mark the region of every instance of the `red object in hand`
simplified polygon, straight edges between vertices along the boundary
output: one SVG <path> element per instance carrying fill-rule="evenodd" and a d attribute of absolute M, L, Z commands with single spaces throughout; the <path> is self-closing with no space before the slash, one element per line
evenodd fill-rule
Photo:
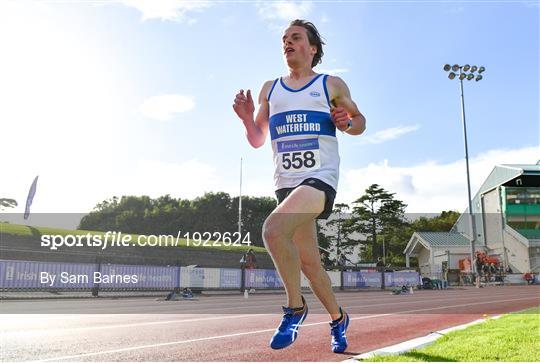
<path fill-rule="evenodd" d="M 347 129 L 350 118 L 348 114 L 343 107 L 335 107 L 331 109 L 331 116 L 332 120 L 337 128 L 342 131 L 343 130 Z"/>

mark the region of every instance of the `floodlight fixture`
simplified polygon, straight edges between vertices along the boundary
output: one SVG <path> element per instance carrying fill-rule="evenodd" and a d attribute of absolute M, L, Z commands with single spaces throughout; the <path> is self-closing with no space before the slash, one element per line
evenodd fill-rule
<path fill-rule="evenodd" d="M 468 63 L 460 67 L 457 63 L 452 66 L 446 63 L 443 67 L 444 71 L 449 72 L 448 77 L 451 81 L 457 77 L 460 81 L 461 105 L 461 112 L 463 128 L 465 151 L 466 170 L 467 178 L 468 206 L 468 212 L 470 220 L 470 235 L 472 236 L 470 239 L 470 260 L 473 261 L 475 257 L 476 247 L 475 249 L 476 241 L 476 225 L 472 207 L 472 199 L 469 166 L 468 148 L 467 137 L 467 132 L 465 116 L 465 106 L 463 90 L 463 80 L 466 79 L 469 81 L 475 78 L 475 81 L 479 81 L 483 79 L 483 75 L 479 74 L 485 71 L 485 67 L 482 66 L 478 67 L 476 65 L 470 66 Z M 471 267 L 472 271 L 477 273 L 474 263 Z M 478 69 L 478 75 L 474 74 Z"/>

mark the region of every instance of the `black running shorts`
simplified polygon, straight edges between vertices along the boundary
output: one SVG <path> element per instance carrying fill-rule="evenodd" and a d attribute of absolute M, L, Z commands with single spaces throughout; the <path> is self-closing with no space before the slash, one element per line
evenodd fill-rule
<path fill-rule="evenodd" d="M 332 213 L 334 201 L 336 196 L 336 192 L 331 186 L 324 182 L 316 178 L 308 178 L 301 183 L 295 187 L 291 188 L 284 188 L 276 190 L 276 194 L 279 204 L 296 188 L 301 185 L 306 185 L 322 191 L 325 193 L 325 200 L 324 209 L 322 213 L 316 219 L 327 219 L 330 215 Z"/>

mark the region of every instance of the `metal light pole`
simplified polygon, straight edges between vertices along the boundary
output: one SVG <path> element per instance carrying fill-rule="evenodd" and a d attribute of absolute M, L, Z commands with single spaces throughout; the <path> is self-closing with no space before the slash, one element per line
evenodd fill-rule
<path fill-rule="evenodd" d="M 342 220 L 342 213 L 343 211 L 348 209 L 348 205 L 340 203 L 341 204 L 336 204 L 335 207 L 337 209 L 338 213 L 338 228 L 337 233 L 336 254 L 336 264 L 339 265 L 340 252 L 341 240 Z"/>
<path fill-rule="evenodd" d="M 338 229 L 337 234 L 336 253 L 336 260 L 338 267 L 340 264 L 340 255 L 341 235 L 341 208 L 339 208 L 338 211 Z"/>
<path fill-rule="evenodd" d="M 385 237 L 384 235 L 382 236 L 383 240 L 382 246 L 383 248 L 383 263 L 385 267 L 386 265 L 386 261 L 385 257 L 386 253 L 385 248 Z"/>
<path fill-rule="evenodd" d="M 468 200 L 468 207 L 470 228 L 471 244 L 471 270 L 474 274 L 476 269 L 474 262 L 476 236 L 476 230 L 475 219 L 472 207 L 472 201 L 470 179 L 470 174 L 468 152 L 468 146 L 466 126 L 465 109 L 463 87 L 463 80 L 466 79 L 469 81 L 473 79 L 478 82 L 484 77 L 480 74 L 485 71 L 485 66 L 478 67 L 474 65 L 472 67 L 467 64 L 461 66 L 455 63 L 452 67 L 447 63 L 443 68 L 445 72 L 449 72 L 448 77 L 451 81 L 456 78 L 460 80 L 460 85 L 461 111 L 464 138 L 466 169 L 467 178 Z M 478 71 L 478 75 L 473 74 Z"/>
<path fill-rule="evenodd" d="M 239 238 L 241 238 L 242 222 L 242 157 L 240 160 L 240 176 L 239 195 L 239 199 L 238 218 L 238 228 Z"/>

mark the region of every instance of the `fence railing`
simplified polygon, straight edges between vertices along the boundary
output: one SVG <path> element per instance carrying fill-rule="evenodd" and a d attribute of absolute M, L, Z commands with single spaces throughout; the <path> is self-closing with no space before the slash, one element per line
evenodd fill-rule
<path fill-rule="evenodd" d="M 175 290 L 187 287 L 194 289 L 207 290 L 222 289 L 226 290 L 263 289 L 283 289 L 282 281 L 276 270 L 270 269 L 201 268 L 197 267 L 136 265 L 87 263 L 68 263 L 10 260 L 0 260 L 0 289 L 4 291 L 17 290 L 92 290 L 95 296 L 100 289 L 105 291 L 118 290 Z M 357 270 L 341 268 L 341 270 L 328 272 L 333 287 L 344 289 L 359 288 L 380 288 L 396 286 L 415 286 L 422 283 L 417 271 L 395 271 Z M 309 287 L 309 281 L 302 275 L 302 287 Z"/>

